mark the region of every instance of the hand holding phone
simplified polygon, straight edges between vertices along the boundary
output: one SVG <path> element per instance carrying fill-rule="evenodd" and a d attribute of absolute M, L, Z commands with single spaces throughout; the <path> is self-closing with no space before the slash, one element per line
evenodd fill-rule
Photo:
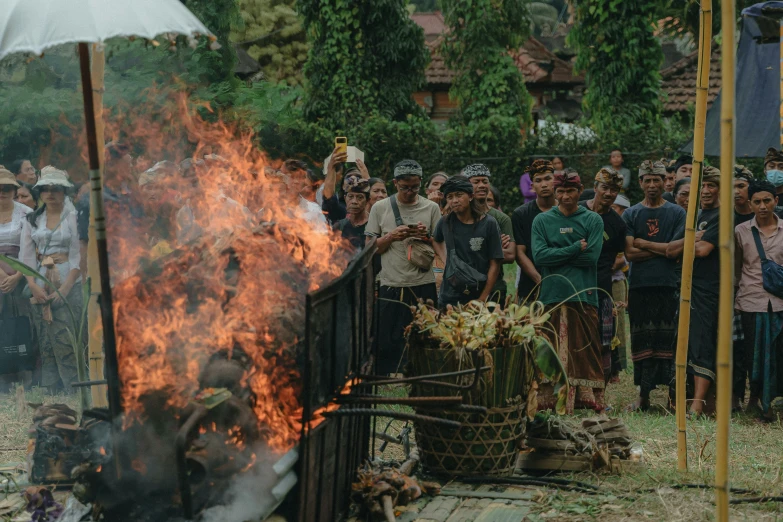
<path fill-rule="evenodd" d="M 348 146 L 346 137 L 336 137 L 335 140 L 335 148 L 336 152 L 341 153 L 347 153 L 347 148 Z"/>

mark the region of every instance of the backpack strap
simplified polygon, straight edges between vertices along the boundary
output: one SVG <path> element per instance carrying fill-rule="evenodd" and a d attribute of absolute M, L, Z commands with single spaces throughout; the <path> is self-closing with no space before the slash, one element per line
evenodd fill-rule
<path fill-rule="evenodd" d="M 760 237 L 758 229 L 755 227 L 751 227 L 754 239 L 762 264 L 766 262 L 767 260 L 763 246 Z"/>
<path fill-rule="evenodd" d="M 403 221 L 401 217 L 397 201 L 396 195 L 390 196 L 390 203 L 395 219 L 396 226 L 400 226 L 404 225 Z"/>

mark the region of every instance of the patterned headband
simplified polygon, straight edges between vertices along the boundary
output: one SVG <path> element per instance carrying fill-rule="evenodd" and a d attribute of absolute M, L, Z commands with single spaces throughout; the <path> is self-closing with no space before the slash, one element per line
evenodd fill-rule
<path fill-rule="evenodd" d="M 472 164 L 467 166 L 462 170 L 462 174 L 469 179 L 473 177 L 485 177 L 489 178 L 491 175 L 489 169 L 483 164 Z"/>
<path fill-rule="evenodd" d="M 423 170 L 421 166 L 416 161 L 412 160 L 402 160 L 395 166 L 394 171 L 394 179 L 405 176 L 416 176 L 423 177 Z"/>
<path fill-rule="evenodd" d="M 608 168 L 601 168 L 594 178 L 596 182 L 604 183 L 612 188 L 621 189 L 623 184 L 623 178 L 614 169 Z"/>

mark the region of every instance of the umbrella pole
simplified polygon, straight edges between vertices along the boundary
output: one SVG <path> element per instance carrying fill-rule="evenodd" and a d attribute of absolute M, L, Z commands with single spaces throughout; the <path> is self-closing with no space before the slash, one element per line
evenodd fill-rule
<path fill-rule="evenodd" d="M 95 214 L 91 211 L 87 259 L 87 272 L 91 285 L 91 294 L 87 305 L 88 309 L 88 317 L 90 380 L 101 381 L 105 379 L 104 371 L 103 332 L 100 324 L 101 316 L 99 297 L 101 293 L 100 282 L 100 273 L 97 260 L 98 256 L 95 233 Z M 91 67 L 91 78 L 93 85 L 94 110 L 96 117 L 96 146 L 101 167 L 103 171 L 103 151 L 104 137 L 102 111 L 103 113 L 103 104 L 105 54 L 103 43 L 92 44 Z M 93 407 L 107 407 L 107 387 L 103 385 L 91 387 Z"/>
<path fill-rule="evenodd" d="M 120 415 L 121 409 L 120 388 L 111 290 L 107 247 L 101 176 L 97 142 L 89 50 L 87 43 L 78 43 L 84 104 L 85 120 L 88 148 L 91 191 L 91 212 L 95 220 L 95 231 L 101 290 L 100 303 L 102 315 L 104 346 L 106 361 L 106 377 L 108 388 L 109 407 L 112 418 L 115 419 Z"/>
<path fill-rule="evenodd" d="M 721 175 L 719 240 L 720 256 L 720 286 L 716 368 L 717 398 L 715 487 L 716 491 L 716 521 L 721 522 L 729 521 L 729 476 L 728 472 L 732 385 L 732 322 L 734 296 L 733 287 L 734 240 L 733 233 L 733 184 L 735 145 L 735 7 L 735 0 L 723 0 L 721 5 L 722 53 L 721 153 Z"/>
<path fill-rule="evenodd" d="M 696 96 L 696 108 L 694 134 L 692 193 L 687 213 L 682 268 L 681 297 L 679 311 L 676 356 L 676 410 L 678 471 L 687 471 L 686 394 L 686 371 L 689 333 L 693 267 L 695 252 L 695 231 L 704 159 L 705 129 L 711 55 L 712 25 L 712 0 L 701 0 L 701 9 Z"/>

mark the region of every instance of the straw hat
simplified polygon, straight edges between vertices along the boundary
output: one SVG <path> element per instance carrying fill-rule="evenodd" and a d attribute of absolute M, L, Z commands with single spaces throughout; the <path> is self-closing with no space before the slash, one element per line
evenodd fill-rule
<path fill-rule="evenodd" d="M 74 187 L 70 181 L 66 172 L 51 166 L 46 166 L 41 171 L 41 177 L 34 188 L 38 188 L 44 186 L 60 186 L 68 188 Z"/>
<path fill-rule="evenodd" d="M 11 185 L 19 188 L 20 184 L 16 180 L 14 175 L 9 171 L 5 169 L 0 168 L 0 185 Z"/>

